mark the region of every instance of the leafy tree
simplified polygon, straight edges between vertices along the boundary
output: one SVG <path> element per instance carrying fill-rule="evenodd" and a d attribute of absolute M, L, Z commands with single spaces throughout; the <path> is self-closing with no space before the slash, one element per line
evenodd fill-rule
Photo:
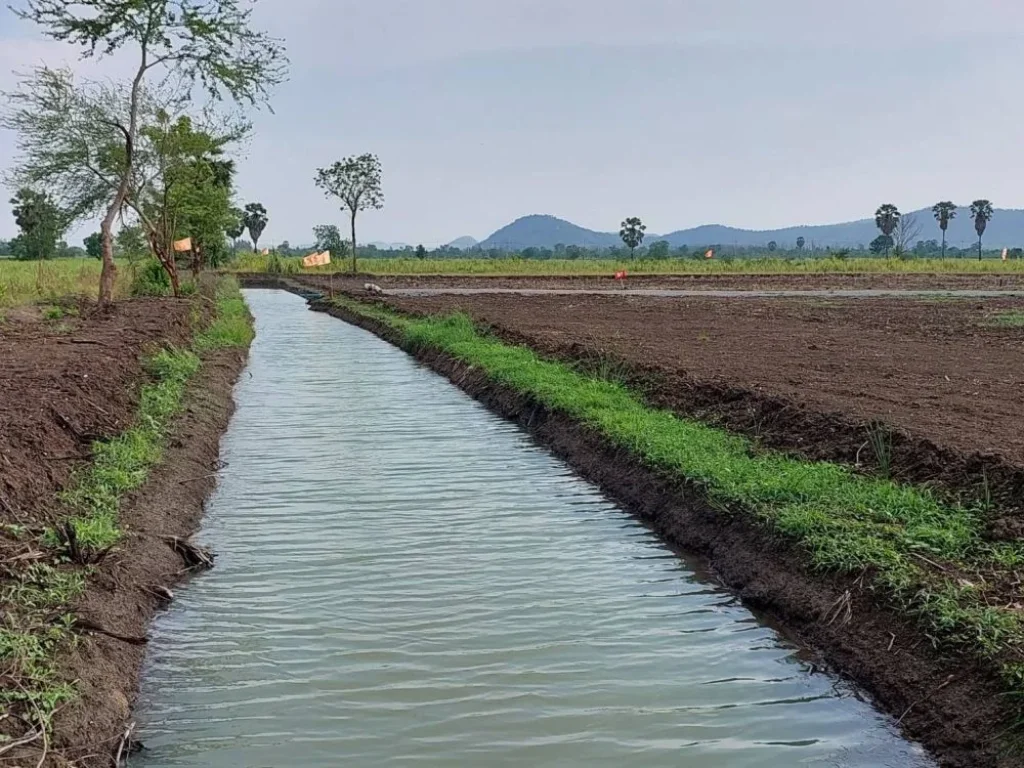
<path fill-rule="evenodd" d="M 767 247 L 769 252 L 775 252 L 777 249 L 777 242 L 773 240 L 768 242 Z"/>
<path fill-rule="evenodd" d="M 20 230 L 19 236 L 13 241 L 15 254 L 18 258 L 40 260 L 55 256 L 57 252 L 57 244 L 65 228 L 62 213 L 47 194 L 28 188 L 21 188 L 10 201 L 15 221 Z"/>
<path fill-rule="evenodd" d="M 416 258 L 422 260 L 426 258 L 427 252 L 424 246 L 421 244 L 416 247 L 415 254 Z"/>
<path fill-rule="evenodd" d="M 264 206 L 259 203 L 251 203 L 246 205 L 243 214 L 243 222 L 245 227 L 248 231 L 252 240 L 254 253 L 258 251 L 258 241 L 264 230 L 268 222 L 267 212 Z"/>
<path fill-rule="evenodd" d="M 15 255 L 10 241 L 2 239 L 0 239 L 0 256 L 10 256 Z"/>
<path fill-rule="evenodd" d="M 796 245 L 797 249 L 802 251 L 805 245 L 806 241 L 803 236 L 799 236 L 796 240 Z"/>
<path fill-rule="evenodd" d="M 160 112 L 154 125 L 145 126 L 141 131 L 138 168 L 141 181 L 131 186 L 125 200 L 137 215 L 144 229 L 152 251 L 167 273 L 174 295 L 180 293 L 174 242 L 185 237 L 191 239 L 190 267 L 195 277 L 206 263 L 218 263 L 225 255 L 224 232 L 231 222 L 231 186 L 234 164 L 222 158 L 224 147 L 244 135 L 247 126 L 232 126 L 215 135 L 212 129 L 197 128 L 190 117 L 184 116 L 174 119 L 165 112 Z"/>
<path fill-rule="evenodd" d="M 636 248 L 642 244 L 646 227 L 638 217 L 630 217 L 622 222 L 619 234 L 623 242 L 630 251 L 630 259 L 634 258 Z"/>
<path fill-rule="evenodd" d="M 125 97 L 118 119 L 95 125 L 94 131 L 114 132 L 118 139 L 115 163 L 107 162 L 108 177 L 115 185 L 106 190 L 106 211 L 101 223 L 103 263 L 99 296 L 101 305 L 112 301 L 116 269 L 113 259 L 113 226 L 126 201 L 135 173 L 140 124 L 147 75 L 157 67 L 169 78 L 179 82 L 186 93 L 194 83 L 203 86 L 214 100 L 226 95 L 237 102 L 255 104 L 266 100 L 269 88 L 285 79 L 286 61 L 279 41 L 250 28 L 251 8 L 237 0 L 24 0 L 24 7 L 15 11 L 19 17 L 42 25 L 45 36 L 81 47 L 83 59 L 130 49 L 135 57 L 134 75 L 129 86 L 116 87 Z M 57 151 L 42 152 L 43 158 L 62 167 L 51 167 L 51 181 L 59 181 L 61 175 L 82 173 L 81 151 L 62 161 Z M 42 120 L 22 119 L 20 128 L 38 138 L 45 133 Z M 110 156 L 116 146 L 108 140 L 90 147 L 90 155 L 101 150 Z M 53 114 L 43 102 L 30 105 L 42 119 Z M 29 166 L 36 160 L 30 155 L 24 159 Z"/>
<path fill-rule="evenodd" d="M 941 257 L 944 259 L 946 255 L 946 235 L 948 226 L 950 221 L 956 217 L 957 207 L 952 201 L 943 201 L 936 204 L 932 207 L 933 216 L 938 223 L 942 234 Z"/>
<path fill-rule="evenodd" d="M 869 245 L 870 252 L 879 256 L 888 253 L 894 242 L 892 236 L 881 234 L 872 241 Z"/>
<path fill-rule="evenodd" d="M 335 163 L 330 167 L 317 169 L 315 180 L 316 185 L 324 190 L 326 196 L 339 198 L 341 205 L 341 209 L 349 212 L 351 225 L 352 273 L 357 271 L 356 217 L 360 211 L 383 209 L 384 199 L 382 188 L 382 168 L 378 157 L 373 154 L 364 154 L 359 156 L 351 156 Z"/>
<path fill-rule="evenodd" d="M 892 204 L 883 204 L 875 211 L 875 222 L 877 227 L 888 240 L 889 244 L 886 249 L 885 253 L 887 258 L 893 241 L 892 237 L 898 226 L 901 215 L 896 206 Z"/>
<path fill-rule="evenodd" d="M 85 248 L 86 254 L 91 257 L 98 259 L 102 259 L 102 237 L 100 233 L 96 232 L 89 235 L 83 241 Z"/>
<path fill-rule="evenodd" d="M 990 201 L 983 199 L 973 201 L 970 207 L 971 216 L 974 220 L 975 228 L 978 238 L 978 256 L 979 262 L 982 258 L 982 238 L 987 226 L 993 215 L 993 207 Z"/>
<path fill-rule="evenodd" d="M 232 246 L 236 246 L 238 240 L 246 230 L 243 211 L 237 208 L 231 208 L 231 218 L 225 230 L 225 234 L 232 239 Z"/>
<path fill-rule="evenodd" d="M 318 225 L 313 228 L 315 239 L 316 247 L 318 251 L 330 251 L 333 259 L 343 260 L 347 255 L 347 243 L 342 239 L 339 228 L 335 225 Z"/>
<path fill-rule="evenodd" d="M 648 250 L 648 257 L 652 259 L 665 259 L 669 258 L 671 247 L 669 241 L 661 240 L 651 244 Z"/>

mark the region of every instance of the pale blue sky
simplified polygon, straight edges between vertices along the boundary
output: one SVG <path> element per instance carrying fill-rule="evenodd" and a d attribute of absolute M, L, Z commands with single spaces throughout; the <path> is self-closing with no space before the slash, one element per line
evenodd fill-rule
<path fill-rule="evenodd" d="M 275 114 L 255 115 L 256 132 L 239 163 L 240 196 L 265 203 L 271 215 L 265 241 L 309 242 L 313 224 L 342 221 L 340 212 L 312 185 L 314 169 L 350 153 L 377 152 L 384 165 L 386 208 L 361 217 L 361 239 L 437 244 L 467 233 L 480 238 L 522 214 L 551 213 L 591 228 L 610 230 L 626 215 L 640 215 L 655 233 L 711 222 L 756 228 L 860 219 L 888 200 L 907 210 L 948 198 L 961 202 L 984 196 L 1000 207 L 1024 207 L 1019 174 L 1024 6 L 1010 0 L 863 0 L 842 5 L 820 0 L 260 0 L 255 15 L 264 29 L 286 39 L 292 64 L 290 81 L 274 93 Z M 52 41 L 0 10 L 0 90 L 12 86 L 11 70 L 44 61 L 53 64 L 76 61 L 73 49 Z M 15 233 L 5 194 L 0 209 L 0 238 Z M 0 166 L 11 162 L 14 137 L 0 131 Z M 103 63 L 103 72 L 118 72 L 120 61 Z"/>

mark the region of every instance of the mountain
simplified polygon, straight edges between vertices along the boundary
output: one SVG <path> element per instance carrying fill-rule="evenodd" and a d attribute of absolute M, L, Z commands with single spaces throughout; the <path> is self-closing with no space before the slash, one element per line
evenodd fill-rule
<path fill-rule="evenodd" d="M 645 245 L 664 239 L 674 247 L 683 246 L 731 245 L 752 247 L 765 246 L 773 239 L 781 247 L 793 247 L 798 237 L 804 237 L 808 245 L 842 247 L 867 246 L 879 233 L 872 218 L 824 225 L 804 225 L 772 230 L 751 230 L 720 225 L 706 225 L 675 231 L 666 235 L 646 234 Z M 617 234 L 586 229 L 552 216 L 534 215 L 521 218 L 502 228 L 479 244 L 484 248 L 521 249 L 529 247 L 553 247 L 558 244 L 592 247 L 608 247 L 622 245 Z M 983 237 L 987 248 L 1024 246 L 1024 209 L 996 209 Z M 963 248 L 978 242 L 968 208 L 959 208 L 947 231 L 947 244 Z M 916 216 L 922 231 L 915 240 L 941 239 L 941 234 L 929 208 L 905 214 Z"/>
<path fill-rule="evenodd" d="M 622 244 L 617 234 L 597 232 L 583 228 L 553 216 L 543 215 L 531 215 L 523 217 L 500 229 L 479 244 L 484 249 L 495 248 L 515 250 L 531 247 L 552 247 L 557 244 L 572 245 L 601 248 Z"/>
<path fill-rule="evenodd" d="M 470 236 L 462 236 L 448 243 L 448 246 L 460 249 L 470 249 L 477 245 L 478 241 L 474 238 Z"/>

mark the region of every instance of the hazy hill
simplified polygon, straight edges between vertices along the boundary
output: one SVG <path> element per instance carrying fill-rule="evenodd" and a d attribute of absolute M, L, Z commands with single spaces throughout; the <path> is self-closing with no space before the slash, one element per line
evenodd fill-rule
<path fill-rule="evenodd" d="M 773 239 L 781 247 L 793 247 L 798 237 L 804 237 L 808 245 L 843 247 L 866 246 L 879 234 L 872 218 L 826 225 L 795 226 L 774 230 L 750 230 L 720 225 L 704 225 L 660 235 L 647 232 L 645 244 L 664 239 L 675 247 L 717 245 L 764 246 Z M 533 215 L 521 218 L 502 228 L 480 243 L 483 248 L 521 249 L 529 247 L 553 247 L 557 244 L 602 247 L 621 245 L 617 233 L 593 231 L 552 216 Z M 1024 210 L 996 209 L 983 240 L 986 247 L 1024 247 Z M 976 243 L 976 236 L 968 208 L 960 208 L 949 228 L 946 239 L 950 245 L 965 247 Z M 941 234 L 929 209 L 913 212 L 921 226 L 920 240 L 939 239 Z"/>
<path fill-rule="evenodd" d="M 478 244 L 478 241 L 474 238 L 470 236 L 462 236 L 448 243 L 449 246 L 460 249 L 468 249 L 472 248 Z"/>

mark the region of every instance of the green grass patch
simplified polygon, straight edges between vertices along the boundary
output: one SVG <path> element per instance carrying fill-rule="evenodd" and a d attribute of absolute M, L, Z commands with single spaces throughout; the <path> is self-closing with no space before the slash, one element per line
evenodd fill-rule
<path fill-rule="evenodd" d="M 956 506 L 942 502 L 925 489 L 899 484 L 885 478 L 864 476 L 834 463 L 808 461 L 775 452 L 757 451 L 749 439 L 650 406 L 620 383 L 582 373 L 561 363 L 544 360 L 528 348 L 509 345 L 479 332 L 466 316 L 412 318 L 340 297 L 335 304 L 401 331 L 407 348 L 433 347 L 484 371 L 489 377 L 599 431 L 605 438 L 644 460 L 647 464 L 694 481 L 723 514 L 750 514 L 804 548 L 812 565 L 824 571 L 862 576 L 901 610 L 915 615 L 935 642 L 970 652 L 1004 670 L 1019 660 L 1024 644 L 1022 612 L 990 598 L 980 574 L 998 571 L 1022 555 L 1017 545 L 993 547 L 984 540 L 984 514 L 981 507 Z"/>
<path fill-rule="evenodd" d="M 0 675 L 17 683 L 0 690 L 0 712 L 18 709 L 22 716 L 47 728 L 56 708 L 74 695 L 74 688 L 60 679 L 54 662 L 61 651 L 74 641 L 73 617 L 65 612 L 85 588 L 89 567 L 66 562 L 64 524 L 72 525 L 79 548 L 88 552 L 99 552 L 120 542 L 119 511 L 122 498 L 143 485 L 153 467 L 160 462 L 171 422 L 183 407 L 189 382 L 201 368 L 200 353 L 226 346 L 247 346 L 252 337 L 251 320 L 235 280 L 223 277 L 217 284 L 216 312 L 209 327 L 196 334 L 191 349 L 166 348 L 144 361 L 147 380 L 140 389 L 137 415 L 132 427 L 113 439 L 92 444 L 93 461 L 73 477 L 70 487 L 59 497 L 70 513 L 60 528 L 47 529 L 40 543 L 54 551 L 53 563 L 36 563 L 15 574 L 0 587 L 0 604 L 4 609 L 0 630 Z M 27 532 L 16 525 L 0 529 L 8 538 L 22 539 Z"/>
<path fill-rule="evenodd" d="M 1007 328 L 1024 328 L 1024 312 L 1018 311 L 1006 311 L 992 314 L 985 320 L 983 324 L 990 327 Z"/>

